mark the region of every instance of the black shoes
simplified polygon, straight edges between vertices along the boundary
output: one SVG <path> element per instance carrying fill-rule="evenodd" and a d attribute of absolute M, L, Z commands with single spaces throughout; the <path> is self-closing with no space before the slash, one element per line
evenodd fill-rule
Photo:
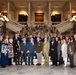
<path fill-rule="evenodd" d="M 35 64 L 30 64 L 33 65 Z"/>
<path fill-rule="evenodd" d="M 5 68 L 7 66 L 2 66 L 2 68 Z"/>
<path fill-rule="evenodd" d="M 28 66 L 33 65 L 35 64 L 28 64 Z"/>
<path fill-rule="evenodd" d="M 42 64 L 38 63 L 36 65 L 40 66 Z"/>
<path fill-rule="evenodd" d="M 27 63 L 24 64 L 27 65 Z"/>
<path fill-rule="evenodd" d="M 30 64 L 27 65 L 30 66 Z"/>

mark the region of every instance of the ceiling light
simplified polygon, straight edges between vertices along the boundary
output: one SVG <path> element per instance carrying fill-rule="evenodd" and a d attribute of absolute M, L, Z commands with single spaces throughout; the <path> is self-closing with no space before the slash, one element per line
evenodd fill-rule
<path fill-rule="evenodd" d="M 4 22 L 8 22 L 10 20 L 8 18 L 0 13 L 0 21 Z"/>
<path fill-rule="evenodd" d="M 1 16 L 1 12 L 0 14 Z"/>
<path fill-rule="evenodd" d="M 76 16 L 73 16 L 72 19 L 70 19 L 71 22 L 76 21 Z"/>

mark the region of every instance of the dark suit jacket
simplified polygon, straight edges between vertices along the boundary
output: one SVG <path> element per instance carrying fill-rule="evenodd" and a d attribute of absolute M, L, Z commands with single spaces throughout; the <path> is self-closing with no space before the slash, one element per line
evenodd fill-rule
<path fill-rule="evenodd" d="M 57 45 L 59 44 L 55 40 L 53 44 L 52 43 L 50 43 L 51 46 L 50 47 L 51 60 L 57 61 L 57 58 L 58 58 Z M 53 48 L 54 50 L 52 50 Z M 53 56 L 55 56 L 53 57 Z M 56 57 L 54 58 L 54 57 Z"/>
<path fill-rule="evenodd" d="M 58 43 L 55 41 L 54 41 L 53 45 L 51 41 L 50 44 L 50 48 L 51 52 L 53 48 L 56 53 L 57 51 L 57 47 Z"/>
<path fill-rule="evenodd" d="M 25 54 L 27 51 L 27 41 L 26 44 L 22 42 L 20 48 L 20 50 L 24 52 Z"/>

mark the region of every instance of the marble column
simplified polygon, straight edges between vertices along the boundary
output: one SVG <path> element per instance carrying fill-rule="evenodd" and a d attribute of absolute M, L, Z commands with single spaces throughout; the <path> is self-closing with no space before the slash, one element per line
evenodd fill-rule
<path fill-rule="evenodd" d="M 62 13 L 61 22 L 64 21 L 65 21 L 65 12 L 63 10 Z"/>
<path fill-rule="evenodd" d="M 30 6 L 31 4 L 29 0 L 28 5 L 28 26 L 30 26 L 30 10 L 31 12 Z"/>
<path fill-rule="evenodd" d="M 72 17 L 72 11 L 71 0 L 69 3 L 69 8 L 70 16 L 70 20 Z"/>
<path fill-rule="evenodd" d="M 49 22 L 48 27 L 51 27 L 51 2 L 49 2 Z"/>
<path fill-rule="evenodd" d="M 7 16 L 9 20 L 10 10 L 10 1 L 8 1 L 7 6 Z"/>

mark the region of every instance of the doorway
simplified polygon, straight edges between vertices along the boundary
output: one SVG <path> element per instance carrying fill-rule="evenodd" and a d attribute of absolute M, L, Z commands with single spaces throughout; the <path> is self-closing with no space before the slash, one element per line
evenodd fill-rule
<path fill-rule="evenodd" d="M 61 22 L 61 14 L 54 14 L 56 15 L 52 15 L 51 18 L 52 22 Z"/>
<path fill-rule="evenodd" d="M 18 16 L 18 21 L 21 22 L 27 22 L 28 20 L 28 16 L 26 15 L 21 15 L 23 14 L 19 15 Z"/>

